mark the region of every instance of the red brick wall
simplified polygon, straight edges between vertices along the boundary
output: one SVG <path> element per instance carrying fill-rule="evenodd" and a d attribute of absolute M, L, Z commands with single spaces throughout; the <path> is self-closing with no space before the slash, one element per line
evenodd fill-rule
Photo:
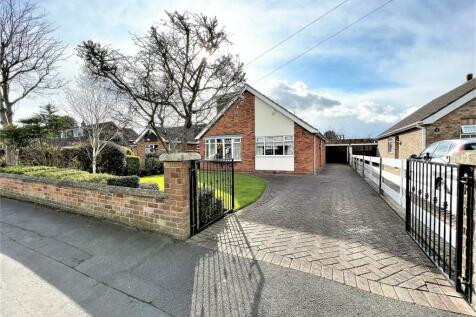
<path fill-rule="evenodd" d="M 235 171 L 246 172 L 253 172 L 255 168 L 255 135 L 254 131 L 255 127 L 255 96 L 245 90 L 243 101 L 239 100 L 226 111 L 223 115 L 206 133 L 200 141 L 200 153 L 202 157 L 205 157 L 205 146 L 204 137 L 210 136 L 233 135 L 242 135 L 241 148 L 242 162 L 235 162 Z"/>
<path fill-rule="evenodd" d="M 30 201 L 70 211 L 76 213 L 110 220 L 142 229 L 157 231 L 177 239 L 184 240 L 190 236 L 189 189 L 188 180 L 189 162 L 165 162 L 165 189 L 164 193 L 153 191 L 94 184 L 67 182 L 31 177 L 7 174 L 0 174 L 0 195 L 17 199 Z"/>
<path fill-rule="evenodd" d="M 297 173 L 309 174 L 313 174 L 313 170 L 314 166 L 313 162 L 314 156 L 314 140 L 315 136 L 297 124 L 295 124 L 294 129 L 294 172 Z"/>

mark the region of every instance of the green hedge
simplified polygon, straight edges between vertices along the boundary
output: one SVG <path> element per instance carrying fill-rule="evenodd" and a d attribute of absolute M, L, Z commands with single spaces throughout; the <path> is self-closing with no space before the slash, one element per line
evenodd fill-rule
<path fill-rule="evenodd" d="M 123 176 L 121 177 L 116 177 L 108 179 L 107 182 L 108 185 L 118 186 L 127 187 L 138 188 L 139 186 L 139 177 L 137 176 Z"/>
<path fill-rule="evenodd" d="M 162 174 L 164 173 L 164 169 L 163 164 L 159 159 L 159 158 L 162 153 L 149 153 L 145 155 L 144 162 L 144 167 L 142 172 L 143 176 L 156 175 Z"/>
<path fill-rule="evenodd" d="M 127 155 L 126 158 L 126 175 L 139 175 L 140 173 L 140 158 L 137 156 L 131 155 Z"/>
<path fill-rule="evenodd" d="M 107 184 L 107 180 L 116 177 L 109 174 L 92 174 L 84 171 L 73 169 L 65 169 L 47 166 L 9 166 L 7 167 L 0 168 L 0 173 L 6 173 L 23 175 L 41 177 L 53 179 L 67 180 L 70 181 L 86 182 L 103 184 Z"/>

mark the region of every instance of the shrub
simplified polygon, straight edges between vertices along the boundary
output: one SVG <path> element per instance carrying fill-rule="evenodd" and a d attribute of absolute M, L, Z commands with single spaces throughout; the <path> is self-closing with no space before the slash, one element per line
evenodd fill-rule
<path fill-rule="evenodd" d="M 126 158 L 126 175 L 139 175 L 140 173 L 140 160 L 138 156 L 131 155 L 127 155 Z"/>
<path fill-rule="evenodd" d="M 212 190 L 201 189 L 199 196 L 199 211 L 200 215 L 199 219 L 204 223 L 208 223 L 210 219 L 214 219 L 220 215 L 222 211 L 223 207 L 222 201 L 216 198 Z"/>
<path fill-rule="evenodd" d="M 146 182 L 148 183 L 143 183 L 139 184 L 139 188 L 143 189 L 152 190 L 160 190 L 159 185 L 157 183 L 151 182 Z"/>
<path fill-rule="evenodd" d="M 161 163 L 159 159 L 159 158 L 162 153 L 149 153 L 145 155 L 144 164 L 144 170 L 143 168 L 144 175 L 154 175 L 163 174 L 164 170 L 162 161 Z"/>
<path fill-rule="evenodd" d="M 81 151 L 85 150 L 84 148 L 76 147 L 64 147 L 66 148 L 62 148 L 59 156 L 58 163 L 58 167 L 65 168 L 75 168 L 83 170 L 86 169 L 86 164 L 84 164 L 84 160 L 85 159 L 81 160 L 81 156 L 83 156 L 87 159 L 87 154 L 82 154 Z"/>
<path fill-rule="evenodd" d="M 65 169 L 48 166 L 9 166 L 4 168 L 0 168 L 0 172 L 4 173 L 17 174 L 21 174 L 29 176 L 42 177 L 46 178 L 82 182 L 86 182 L 95 183 L 106 184 L 108 179 L 115 177 L 109 174 L 93 174 L 83 171 L 75 169 Z"/>
<path fill-rule="evenodd" d="M 96 167 L 97 171 L 101 173 L 106 173 L 116 175 L 124 175 L 126 170 L 126 155 L 119 146 L 115 145 L 114 143 L 108 142 L 106 146 L 103 148 L 98 157 Z M 92 172 L 92 167 L 90 155 L 87 153 L 91 153 L 91 148 L 88 144 L 77 149 L 75 156 L 78 162 L 79 168 L 85 171 Z"/>
<path fill-rule="evenodd" d="M 139 177 L 137 176 L 119 176 L 121 177 L 116 177 L 108 179 L 107 182 L 108 185 L 117 186 L 127 187 L 138 188 L 139 186 Z"/>

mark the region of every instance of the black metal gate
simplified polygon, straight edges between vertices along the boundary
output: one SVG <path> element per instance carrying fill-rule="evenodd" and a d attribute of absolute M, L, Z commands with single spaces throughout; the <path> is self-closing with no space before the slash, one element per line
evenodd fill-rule
<path fill-rule="evenodd" d="M 193 161 L 190 170 L 190 195 L 191 235 L 198 233 L 209 225 L 217 221 L 234 210 L 234 168 L 233 159 L 228 160 L 207 160 Z"/>
<path fill-rule="evenodd" d="M 469 302 L 471 302 L 473 259 L 472 251 L 473 247 L 473 233 L 474 189 L 475 167 L 467 165 L 445 164 L 421 160 L 407 159 L 406 182 L 406 229 L 409 234 L 427 255 L 455 284 L 456 289 L 464 295 Z"/>

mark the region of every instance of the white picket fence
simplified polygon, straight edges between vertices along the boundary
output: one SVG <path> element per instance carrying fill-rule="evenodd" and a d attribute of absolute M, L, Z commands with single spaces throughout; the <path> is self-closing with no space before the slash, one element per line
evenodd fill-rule
<path fill-rule="evenodd" d="M 369 180 L 379 188 L 380 193 L 391 198 L 396 203 L 405 209 L 406 171 L 406 160 L 385 158 L 359 155 L 352 155 L 351 157 L 350 164 L 363 178 Z"/>

